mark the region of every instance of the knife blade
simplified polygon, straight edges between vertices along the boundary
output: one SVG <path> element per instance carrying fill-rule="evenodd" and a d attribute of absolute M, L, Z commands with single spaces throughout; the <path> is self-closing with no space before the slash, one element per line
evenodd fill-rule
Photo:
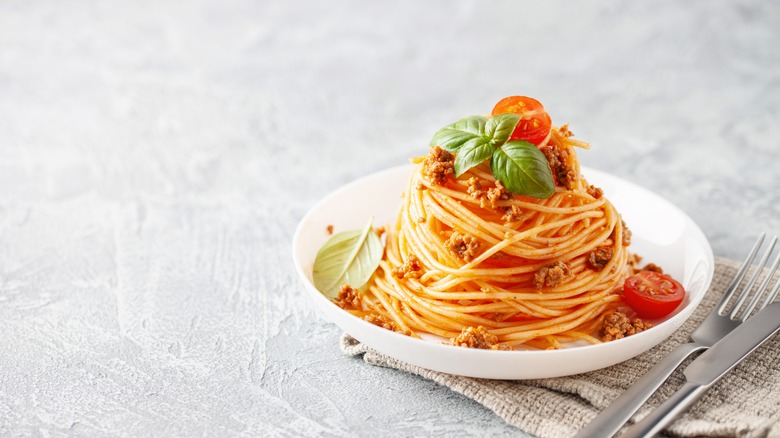
<path fill-rule="evenodd" d="M 754 316 L 749 318 L 743 323 L 697 358 L 683 372 L 686 382 L 678 391 L 647 416 L 626 431 L 620 438 L 651 437 L 658 433 L 699 398 L 715 383 L 751 353 L 780 330 L 780 301 L 771 304 Z"/>

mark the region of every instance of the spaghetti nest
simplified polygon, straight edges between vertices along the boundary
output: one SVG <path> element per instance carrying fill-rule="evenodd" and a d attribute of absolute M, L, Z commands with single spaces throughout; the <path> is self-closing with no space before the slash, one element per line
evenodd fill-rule
<path fill-rule="evenodd" d="M 452 344 L 482 348 L 513 349 L 523 346 L 535 348 L 560 348 L 560 343 L 583 339 L 593 343 L 601 342 L 593 335 L 601 327 L 605 314 L 622 304 L 618 290 L 631 271 L 631 256 L 627 250 L 630 234 L 613 205 L 579 175 L 579 166 L 573 146 L 589 146 L 571 138 L 564 129 L 553 129 L 548 143 L 543 149 L 556 178 L 556 192 L 546 200 L 513 195 L 496 180 L 485 163 L 474 167 L 456 179 L 452 174 L 452 155 L 436 147 L 425 157 L 415 160 L 419 164 L 411 175 L 394 228 L 388 229 L 385 254 L 369 285 L 360 295 L 359 305 L 351 308 L 353 313 L 391 329 L 414 336 L 426 333 L 448 338 Z"/>

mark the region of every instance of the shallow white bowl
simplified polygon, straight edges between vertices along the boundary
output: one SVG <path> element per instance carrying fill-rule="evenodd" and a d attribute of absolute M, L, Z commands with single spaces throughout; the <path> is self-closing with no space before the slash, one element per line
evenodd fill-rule
<path fill-rule="evenodd" d="M 686 300 L 670 316 L 658 321 L 654 328 L 623 339 L 596 345 L 572 344 L 560 350 L 540 351 L 502 351 L 471 349 L 444 345 L 439 341 L 412 338 L 380 328 L 352 315 L 336 306 L 315 288 L 312 281 L 312 268 L 316 253 L 328 238 L 326 227 L 333 224 L 336 232 L 363 227 L 369 217 L 373 216 L 376 224 L 389 224 L 393 222 L 413 166 L 405 165 L 370 175 L 348 184 L 329 195 L 311 209 L 298 225 L 293 241 L 293 257 L 296 268 L 305 285 L 310 299 L 326 318 L 354 337 L 377 351 L 406 362 L 440 372 L 473 377 L 499 379 L 529 379 L 565 376 L 594 370 L 612 365 L 636 356 L 661 342 L 683 324 L 703 298 L 713 277 L 714 267 L 713 253 L 707 239 L 695 223 L 679 209 L 650 191 L 604 172 L 583 168 L 582 173 L 589 182 L 603 189 L 606 197 L 615 205 L 633 232 L 631 250 L 643 257 L 645 262 L 652 262 L 664 267 L 665 271 L 683 284 L 687 292 Z"/>

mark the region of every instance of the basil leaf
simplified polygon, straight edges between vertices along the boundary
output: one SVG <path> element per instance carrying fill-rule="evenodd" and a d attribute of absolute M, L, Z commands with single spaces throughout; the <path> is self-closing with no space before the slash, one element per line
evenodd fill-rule
<path fill-rule="evenodd" d="M 481 163 L 492 156 L 495 148 L 489 141 L 481 137 L 467 141 L 459 150 L 455 157 L 454 166 L 454 170 L 456 178 L 460 176 L 469 169 Z"/>
<path fill-rule="evenodd" d="M 494 176 L 510 191 L 516 194 L 540 198 L 549 198 L 555 191 L 555 187 L 552 173 L 547 160 L 543 153 L 534 145 L 525 141 L 510 141 L 494 152 L 491 159 L 491 169 Z"/>
<path fill-rule="evenodd" d="M 372 228 L 372 219 L 363 230 L 353 230 L 341 232 L 331 237 L 320 249 L 315 258 L 313 269 L 313 279 L 315 287 L 328 298 L 336 298 L 341 285 L 346 283 L 356 289 L 362 287 L 369 279 L 378 266 L 383 254 L 383 244 Z"/>
<path fill-rule="evenodd" d="M 439 146 L 450 152 L 456 152 L 467 142 L 475 138 L 480 138 L 484 136 L 486 123 L 488 119 L 484 116 L 470 116 L 460 120 L 441 129 L 436 133 L 430 142 L 430 146 Z"/>
<path fill-rule="evenodd" d="M 500 146 L 506 143 L 520 120 L 522 116 L 511 113 L 506 113 L 494 116 L 489 119 L 488 120 L 485 127 L 485 136 L 490 139 L 492 144 L 496 146 Z"/>

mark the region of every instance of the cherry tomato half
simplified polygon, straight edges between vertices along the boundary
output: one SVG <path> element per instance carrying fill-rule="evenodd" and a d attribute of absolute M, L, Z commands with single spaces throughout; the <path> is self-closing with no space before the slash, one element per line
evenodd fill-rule
<path fill-rule="evenodd" d="M 641 317 L 651 319 L 661 318 L 671 313 L 681 303 L 685 296 L 685 290 L 681 284 L 666 274 L 650 271 L 641 271 L 625 280 L 623 288 L 625 302 Z"/>
<path fill-rule="evenodd" d="M 491 115 L 495 115 L 507 113 L 512 113 L 520 115 L 521 119 L 512 134 L 509 140 L 524 140 L 539 146 L 547 139 L 550 134 L 551 128 L 551 118 L 540 102 L 532 98 L 524 96 L 509 96 L 499 101 L 493 109 Z"/>

